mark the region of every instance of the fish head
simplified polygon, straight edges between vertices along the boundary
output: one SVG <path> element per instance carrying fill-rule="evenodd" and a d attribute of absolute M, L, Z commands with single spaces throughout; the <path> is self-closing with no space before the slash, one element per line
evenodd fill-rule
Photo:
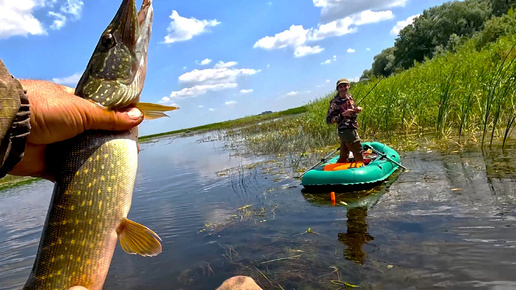
<path fill-rule="evenodd" d="M 150 39 L 153 15 L 152 0 L 144 0 L 140 10 L 137 12 L 135 0 L 123 0 L 114 18 L 102 34 L 86 68 L 75 90 L 75 94 L 79 96 L 97 103 L 109 109 L 117 109 L 136 104 L 142 91 L 146 73 L 148 45 Z"/>

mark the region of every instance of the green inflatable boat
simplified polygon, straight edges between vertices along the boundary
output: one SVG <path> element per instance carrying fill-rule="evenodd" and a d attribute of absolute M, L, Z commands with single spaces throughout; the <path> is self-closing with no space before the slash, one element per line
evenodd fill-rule
<path fill-rule="evenodd" d="M 302 177 L 301 184 L 307 189 L 316 189 L 332 187 L 339 187 L 364 186 L 377 184 L 385 180 L 400 167 L 400 156 L 395 150 L 379 142 L 362 142 L 363 150 L 371 153 L 366 155 L 364 159 L 366 165 L 357 168 L 357 163 L 342 163 L 340 164 L 334 163 L 338 160 L 339 156 L 332 158 L 328 162 L 306 172 Z"/>

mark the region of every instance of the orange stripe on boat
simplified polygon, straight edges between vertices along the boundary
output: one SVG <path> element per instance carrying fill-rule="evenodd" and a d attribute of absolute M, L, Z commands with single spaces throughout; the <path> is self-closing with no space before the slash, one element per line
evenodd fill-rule
<path fill-rule="evenodd" d="M 352 168 L 358 168 L 363 166 L 365 164 L 362 162 L 353 162 L 349 163 L 336 163 L 328 164 L 324 166 L 324 171 L 333 171 L 344 170 Z"/>

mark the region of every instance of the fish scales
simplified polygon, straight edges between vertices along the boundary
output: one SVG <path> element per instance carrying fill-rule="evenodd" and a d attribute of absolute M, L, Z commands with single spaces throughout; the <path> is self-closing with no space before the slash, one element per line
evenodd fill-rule
<path fill-rule="evenodd" d="M 52 197 L 34 265 L 24 289 L 67 289 L 74 286 L 82 286 L 88 289 L 102 289 L 118 238 L 124 251 L 145 256 L 153 256 L 159 254 L 162 250 L 158 235 L 151 230 L 127 219 L 137 170 L 137 128 L 130 131 L 120 132 L 88 131 L 71 139 L 54 144 L 47 149 L 47 162 L 55 177 L 55 183 Z M 136 13 L 135 0 L 123 0 L 117 14 L 102 35 L 75 92 L 79 96 L 93 101 L 109 109 L 115 109 L 138 103 L 146 72 L 147 49 L 151 31 L 152 15 L 152 4 L 150 0 L 144 0 L 140 11 Z"/>
<path fill-rule="evenodd" d="M 128 132 L 111 135 L 107 135 L 103 133 L 89 132 L 79 139 L 61 143 L 58 152 L 63 152 L 58 159 L 54 161 L 56 166 L 62 168 L 63 172 L 56 181 L 51 204 L 55 205 L 50 210 L 38 257 L 36 264 L 40 265 L 34 278 L 38 289 L 65 289 L 74 285 L 87 285 L 88 290 L 93 288 L 106 278 L 107 272 L 100 270 L 109 268 L 118 237 L 116 230 L 122 217 L 126 217 L 129 211 L 137 166 L 137 148 L 135 140 L 130 139 L 132 135 Z M 68 162 L 72 156 L 75 162 Z"/>

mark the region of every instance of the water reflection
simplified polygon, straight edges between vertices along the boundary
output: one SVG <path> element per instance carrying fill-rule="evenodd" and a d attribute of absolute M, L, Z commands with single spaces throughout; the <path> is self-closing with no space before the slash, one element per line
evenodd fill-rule
<path fill-rule="evenodd" d="M 401 173 L 401 169 L 394 173 L 385 181 L 373 187 L 342 187 L 338 189 L 342 192 L 336 194 L 336 205 L 347 208 L 346 217 L 346 232 L 337 233 L 338 241 L 344 245 L 343 255 L 345 259 L 361 265 L 365 263 L 367 255 L 363 247 L 375 238 L 369 234 L 367 220 L 368 210 L 374 207 L 380 200 L 383 195 L 388 192 L 390 186 L 397 180 Z M 305 189 L 302 190 L 303 195 L 307 201 L 319 205 L 330 205 L 331 203 L 327 187 L 326 192 L 322 192 L 323 189 L 318 190 L 314 193 L 310 193 Z"/>
<path fill-rule="evenodd" d="M 367 207 L 357 207 L 348 209 L 347 214 L 347 232 L 343 233 L 338 233 L 338 240 L 348 247 L 344 251 L 344 257 L 349 260 L 362 265 L 365 263 L 366 254 L 363 248 L 364 244 L 375 239 L 367 231 Z"/>

